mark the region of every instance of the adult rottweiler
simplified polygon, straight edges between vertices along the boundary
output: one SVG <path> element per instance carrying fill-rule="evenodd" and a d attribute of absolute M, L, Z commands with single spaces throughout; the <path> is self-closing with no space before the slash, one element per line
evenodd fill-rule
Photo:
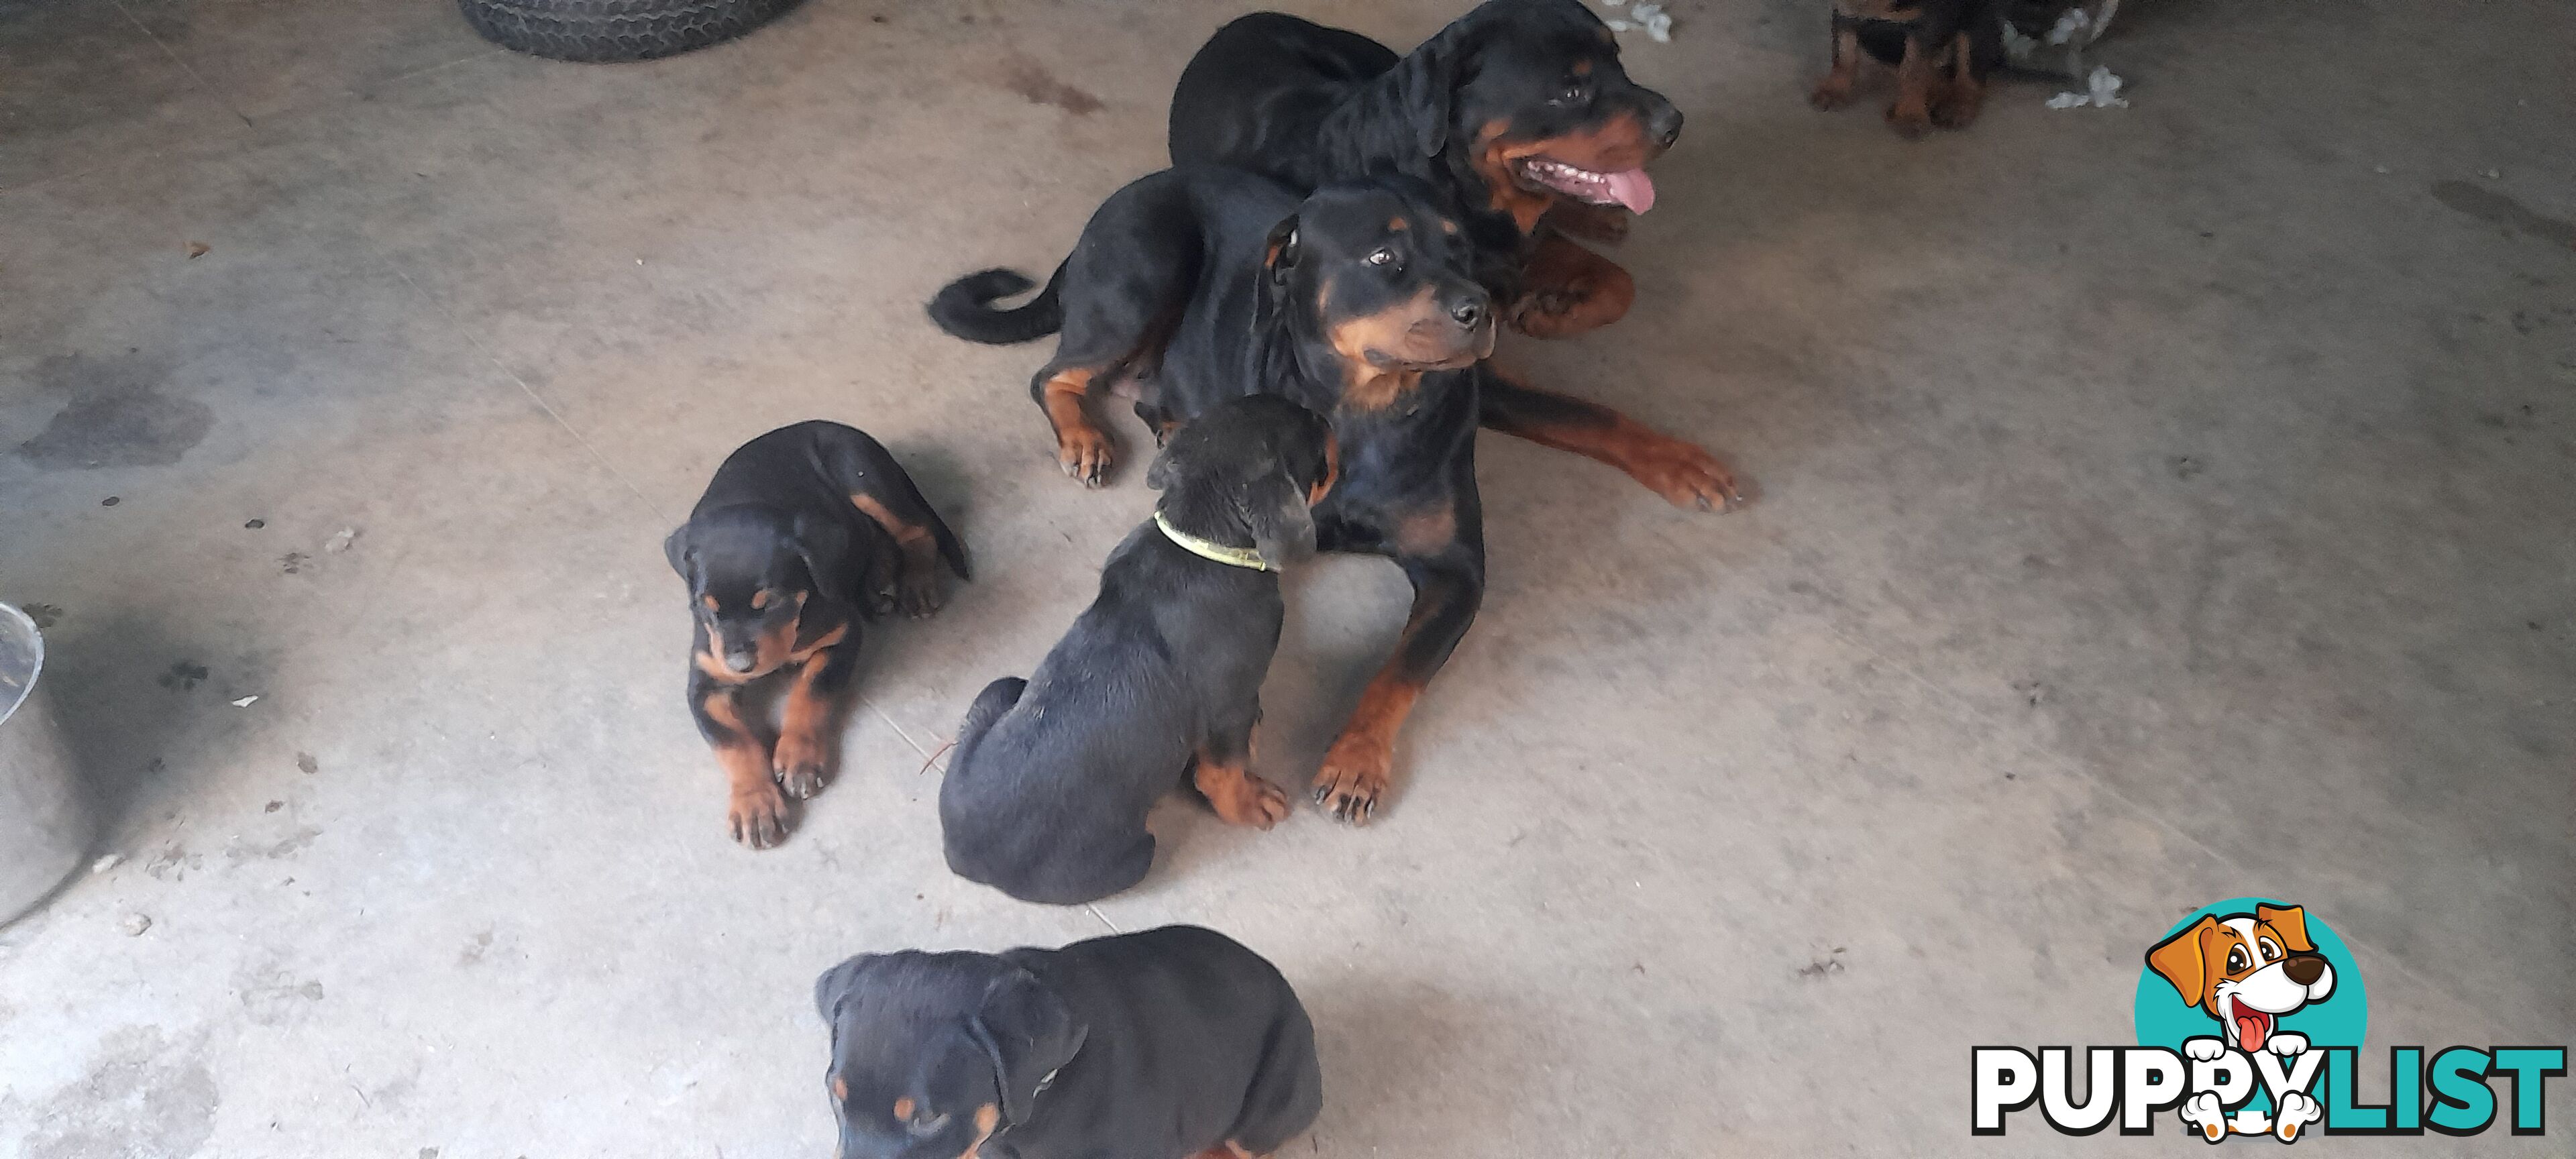
<path fill-rule="evenodd" d="M 919 617 L 939 606 L 938 559 L 966 579 L 968 566 L 962 545 L 889 453 L 865 433 L 842 424 L 811 420 L 768 432 L 738 448 L 721 464 L 688 520 L 665 540 L 666 558 L 689 587 L 695 630 L 686 696 L 699 730 L 715 751 L 730 780 L 729 828 L 735 840 L 763 849 L 782 841 L 788 826 L 786 797 L 810 798 L 831 775 L 842 700 L 857 661 L 861 623 L 901 608 Z M 766 711 L 747 703 L 747 694 L 788 675 L 782 723 L 770 741 Z"/>
<path fill-rule="evenodd" d="M 1102 571 L 1098 596 L 1027 680 L 1008 676 L 987 686 L 967 713 L 939 796 L 943 846 L 951 870 L 1025 901 L 1079 905 L 1126 889 L 1146 875 L 1155 844 L 1144 823 L 1153 804 L 1187 778 L 1226 822 L 1268 829 L 1290 810 L 1285 793 L 1248 770 L 1261 687 L 1278 642 L 1284 612 L 1278 571 L 1313 554 L 1318 536 L 1310 508 L 1333 487 L 1334 443 L 1325 418 L 1275 394 L 1227 400 L 1179 429 L 1154 464 L 1148 481 L 1165 492 L 1154 514 L 1113 551 Z"/>
<path fill-rule="evenodd" d="M 1322 1105 L 1321 1077 L 1311 1022 L 1293 989 L 1270 962 L 1221 934 L 1197 927 L 1173 926 L 1079 942 L 1054 950 L 1023 948 L 997 953 L 909 951 L 857 956 L 824 973 L 815 984 L 816 1005 L 832 1032 L 826 1087 L 836 1115 L 841 1159 L 1187 1159 L 1246 1159 L 1270 1154 L 1312 1124 Z"/>
<path fill-rule="evenodd" d="M 1634 283 L 1624 269 L 1563 237 L 1565 231 L 1603 242 L 1624 237 L 1628 212 L 1645 213 L 1655 202 L 1655 187 L 1643 168 L 1677 140 L 1684 119 L 1671 102 L 1627 77 L 1614 34 L 1578 0 L 1488 0 L 1403 56 L 1365 36 L 1273 12 L 1249 15 L 1220 28 L 1189 62 L 1176 85 L 1169 120 L 1169 147 L 1174 164 L 1220 163 L 1262 172 L 1302 191 L 1387 170 L 1413 175 L 1452 195 L 1478 255 L 1478 272 L 1514 327 L 1537 338 L 1564 337 L 1616 321 L 1633 302 Z"/>
<path fill-rule="evenodd" d="M 1105 466 L 1106 440 L 1080 408 L 1083 386 L 1135 394 L 1137 413 L 1156 431 L 1168 431 L 1233 396 L 1273 392 L 1329 417 L 1339 447 L 1340 481 L 1314 511 L 1320 550 L 1388 555 L 1405 571 L 1416 595 L 1400 642 L 1328 752 L 1314 783 L 1314 798 L 1344 820 L 1365 823 L 1388 788 L 1393 740 L 1412 704 L 1470 625 L 1482 597 L 1485 557 L 1473 456 L 1481 393 L 1491 377 L 1478 363 L 1492 348 L 1496 326 L 1490 295 L 1473 275 L 1474 246 L 1428 185 L 1397 175 L 1300 194 L 1274 181 L 1239 169 L 1172 169 L 1133 182 L 1103 203 L 1060 272 L 1063 327 L 1055 355 L 1033 379 L 1034 393 L 1056 429 L 1060 459 L 1079 474 Z M 978 314 L 973 291 L 961 282 L 932 307 L 952 333 L 989 333 L 1012 324 L 1008 315 Z"/>
<path fill-rule="evenodd" d="M 1887 123 L 1905 138 L 1919 138 L 1934 127 L 1965 128 L 1981 109 L 1986 78 L 2005 62 L 2004 27 L 2009 19 L 2027 35 L 2042 35 L 2070 5 L 2066 0 L 1833 0 L 1831 70 L 1810 94 L 1810 103 L 1819 110 L 1838 109 L 1850 101 L 1860 56 L 1864 53 L 1896 69 L 1897 96 L 1886 112 Z"/>

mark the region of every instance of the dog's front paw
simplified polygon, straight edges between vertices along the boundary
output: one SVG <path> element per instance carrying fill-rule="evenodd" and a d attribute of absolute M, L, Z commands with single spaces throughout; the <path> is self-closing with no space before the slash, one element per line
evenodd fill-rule
<path fill-rule="evenodd" d="M 2272 1123 L 2272 1133 L 2283 1143 L 2292 1143 L 2305 1125 L 2322 1120 L 2324 1113 L 2320 1104 L 2313 1098 L 2301 1092 L 2292 1091 L 2281 1095 Z"/>
<path fill-rule="evenodd" d="M 1391 783 L 1391 748 L 1374 737 L 1343 735 L 1331 746 L 1313 783 L 1312 800 L 1339 820 L 1365 826 Z"/>
<path fill-rule="evenodd" d="M 2310 1044 L 2304 1035 L 2291 1032 L 2276 1032 L 2265 1040 L 2265 1049 L 2284 1058 L 2291 1058 L 2305 1052 Z"/>
<path fill-rule="evenodd" d="M 1060 467 L 1067 476 L 1091 488 L 1104 487 L 1115 458 L 1115 444 L 1106 432 L 1087 426 L 1070 427 L 1058 433 Z"/>
<path fill-rule="evenodd" d="M 903 611 L 912 617 L 923 618 L 932 615 L 944 604 L 944 598 L 936 573 L 922 568 L 918 574 L 907 574 L 901 582 L 898 600 Z"/>
<path fill-rule="evenodd" d="M 1898 104 L 1890 108 L 1886 115 L 1887 124 L 1902 137 L 1909 140 L 1919 139 L 1928 134 L 1934 125 L 1927 105 L 1916 104 Z"/>
<path fill-rule="evenodd" d="M 2220 1142 L 2228 1132 L 2224 1109 L 2215 1093 L 2203 1092 L 2184 1101 L 2177 1110 L 2177 1115 L 2187 1127 L 2197 1128 L 2207 1142 L 2214 1144 Z"/>
<path fill-rule="evenodd" d="M 2186 1039 L 2182 1045 L 2183 1054 L 2188 1058 L 2197 1061 L 2209 1061 L 2219 1059 L 2227 1050 L 2224 1040 L 2214 1037 L 2194 1037 Z"/>
<path fill-rule="evenodd" d="M 809 799 L 820 791 L 829 778 L 828 757 L 815 737 L 790 733 L 781 737 L 773 754 L 773 777 L 787 795 L 799 800 Z"/>
<path fill-rule="evenodd" d="M 1288 816 L 1291 810 L 1286 793 L 1276 785 L 1260 777 L 1245 773 L 1240 778 L 1239 787 L 1219 797 L 1211 797 L 1211 803 L 1222 819 L 1232 824 L 1267 830 Z"/>
<path fill-rule="evenodd" d="M 1660 435 L 1641 442 L 1630 451 L 1625 465 L 1633 478 L 1677 507 L 1707 511 L 1728 511 L 1745 504 L 1732 473 L 1708 451 L 1693 444 Z"/>
<path fill-rule="evenodd" d="M 752 788 L 737 789 L 732 795 L 728 812 L 728 823 L 733 840 L 755 849 L 767 849 L 782 843 L 788 828 L 786 800 L 775 786 L 765 784 Z"/>
<path fill-rule="evenodd" d="M 1851 78 L 1835 74 L 1819 84 L 1809 93 L 1808 102 L 1816 110 L 1829 112 L 1842 108 L 1850 102 L 1852 90 Z"/>

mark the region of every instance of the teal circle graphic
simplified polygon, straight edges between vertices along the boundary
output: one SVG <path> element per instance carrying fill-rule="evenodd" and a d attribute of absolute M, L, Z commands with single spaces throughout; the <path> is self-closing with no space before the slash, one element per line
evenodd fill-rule
<path fill-rule="evenodd" d="M 2138 945 L 2139 974 L 2132 1011 L 2139 1044 L 2180 1050 L 2186 1037 L 2226 1037 L 2218 1020 L 2189 1004 L 2168 981 L 2144 963 L 2147 951 L 2207 916 L 2251 915 L 2258 904 L 2284 909 L 2298 903 L 2269 898 L 2241 897 L 2217 902 L 2193 911 L 2161 934 Z M 2334 987 L 2327 997 L 2281 1018 L 2275 1031 L 2295 1032 L 2308 1038 L 2311 1053 L 2328 1046 L 2363 1047 L 2367 1023 L 2367 995 L 2361 974 L 2346 944 L 2315 911 L 2303 909 L 2306 934 L 2334 972 Z M 2320 1062 L 2316 1084 L 2308 1089 L 2311 1095 L 2322 1098 L 2327 1078 Z M 2259 1086 L 2251 1106 L 2269 1109 L 2270 1102 Z"/>

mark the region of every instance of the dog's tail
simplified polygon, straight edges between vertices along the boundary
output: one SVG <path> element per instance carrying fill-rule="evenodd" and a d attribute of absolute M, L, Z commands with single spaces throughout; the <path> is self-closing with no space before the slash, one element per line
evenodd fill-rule
<path fill-rule="evenodd" d="M 983 344 L 1011 344 L 1029 341 L 1058 331 L 1064 323 L 1060 292 L 1066 265 L 1061 262 L 1046 284 L 1032 300 L 1016 308 L 995 308 L 994 301 L 1026 292 L 1036 284 L 1020 272 L 1002 267 L 969 274 L 943 287 L 926 307 L 930 316 L 941 329 L 952 336 Z"/>
<path fill-rule="evenodd" d="M 1019 677 L 1003 677 L 995 680 L 986 686 L 971 705 L 959 727 L 951 763 L 952 769 L 966 764 L 979 743 L 999 718 L 1020 700 L 1028 681 Z"/>

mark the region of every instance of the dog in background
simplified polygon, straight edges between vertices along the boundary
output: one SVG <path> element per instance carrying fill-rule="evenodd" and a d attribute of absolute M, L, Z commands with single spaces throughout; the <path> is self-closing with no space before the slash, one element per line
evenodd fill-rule
<path fill-rule="evenodd" d="M 1197 927 L 1176 926 L 1079 942 L 1056 950 L 1021 948 L 999 954 L 903 952 L 852 957 L 819 977 L 814 996 L 832 1034 L 826 1085 L 837 1121 L 840 1159 L 969 1159 L 985 1150 L 1034 1159 L 1099 1156 L 1127 1159 L 1247 1159 L 1271 1154 L 1311 1124 L 1321 1108 L 1321 1077 L 1310 1020 L 1292 988 L 1268 961 L 1225 936 Z"/>
<path fill-rule="evenodd" d="M 2207 915 L 2148 950 L 2147 965 L 2172 985 L 2185 1002 L 2220 1022 L 2224 1036 L 2193 1037 L 2183 1042 L 2185 1056 L 2198 1061 L 2216 1060 L 2229 1048 L 2293 1058 L 2308 1049 L 2306 1036 L 2277 1029 L 2279 1019 L 2331 996 L 2336 982 L 2333 969 L 2308 938 L 2303 907 L 2258 904 L 2252 914 Z M 2323 1111 L 2310 1096 L 2296 1092 L 2285 1094 L 2271 1116 L 2250 1108 L 2229 1119 L 2215 1094 L 2204 1093 L 2185 1103 L 2179 1113 L 2214 1143 L 2227 1134 L 2275 1134 L 2285 1143 L 2293 1140 L 2303 1125 L 2321 1119 Z"/>
<path fill-rule="evenodd" d="M 666 558 L 689 587 L 695 629 L 686 694 L 694 719 L 726 771 L 730 786 L 728 825 L 734 839 L 758 849 L 778 845 L 788 829 L 786 798 L 809 799 L 832 775 L 843 698 L 855 667 L 862 623 L 901 608 L 919 617 L 940 604 L 939 560 L 965 579 L 969 571 L 963 547 L 887 450 L 863 432 L 836 422 L 810 421 L 770 431 L 741 446 L 722 463 L 686 523 L 665 539 Z M 766 709 L 748 704 L 748 693 L 785 680 L 783 720 L 772 734 Z"/>
<path fill-rule="evenodd" d="M 1114 549 L 1102 571 L 1098 597 L 1027 679 L 1005 678 L 988 685 L 967 713 L 939 798 L 946 858 L 953 871 L 1026 901 L 1077 905 L 1124 890 L 1146 874 L 1155 843 L 1144 822 L 1154 802 L 1186 778 L 1228 823 L 1267 829 L 1290 811 L 1284 792 L 1248 771 L 1260 688 L 1277 645 L 1284 613 L 1278 571 L 1313 555 L 1317 535 L 1311 509 L 1333 486 L 1335 445 L 1324 418 L 1283 397 L 1236 397 L 1179 428 L 1150 470 L 1148 482 L 1164 492 L 1154 515 Z"/>

